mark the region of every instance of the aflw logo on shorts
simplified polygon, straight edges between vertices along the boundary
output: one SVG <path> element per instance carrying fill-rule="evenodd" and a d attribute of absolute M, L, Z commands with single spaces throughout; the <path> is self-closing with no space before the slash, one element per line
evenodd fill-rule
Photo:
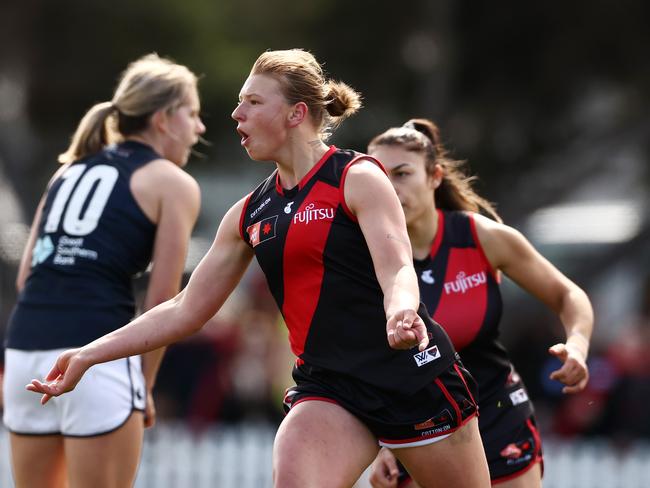
<path fill-rule="evenodd" d="M 424 365 L 441 357 L 441 355 L 437 346 L 438 345 L 434 345 L 422 351 L 417 353 L 413 356 L 415 360 L 418 367 L 420 367 Z"/>
<path fill-rule="evenodd" d="M 300 223 L 308 224 L 312 221 L 323 220 L 333 220 L 334 216 L 334 208 L 315 208 L 315 203 L 309 203 L 303 211 L 297 212 L 294 215 L 293 220 L 293 224 Z"/>
<path fill-rule="evenodd" d="M 510 393 L 509 396 L 511 401 L 514 407 L 515 406 L 524 403 L 528 401 L 528 397 L 526 391 L 522 388 L 520 388 L 515 391 Z"/>
<path fill-rule="evenodd" d="M 484 271 L 467 276 L 465 272 L 462 271 L 457 274 L 455 281 L 444 282 L 444 289 L 446 294 L 455 293 L 464 293 L 469 289 L 479 286 L 486 283 L 486 275 Z"/>

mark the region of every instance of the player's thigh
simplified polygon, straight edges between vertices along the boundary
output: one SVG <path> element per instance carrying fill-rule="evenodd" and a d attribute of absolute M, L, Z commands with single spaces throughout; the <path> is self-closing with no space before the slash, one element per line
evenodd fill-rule
<path fill-rule="evenodd" d="M 273 464 L 275 485 L 282 488 L 297 487 L 311 488 L 320 487 L 335 488 L 351 487 L 378 453 L 378 441 L 364 424 L 349 412 L 337 404 L 326 401 L 308 400 L 293 406 L 280 426 L 274 443 Z"/>
<path fill-rule="evenodd" d="M 503 481 L 495 483 L 493 486 L 500 488 L 542 488 L 542 481 L 541 462 L 536 462 L 526 470 L 520 474 L 516 474 L 513 478 Z"/>
<path fill-rule="evenodd" d="M 139 463 L 142 446 L 144 425 L 142 412 L 133 412 L 127 421 L 121 426 L 112 432 L 101 435 L 89 437 L 66 437 L 64 441 L 69 482 L 69 488 L 81 488 L 85 487 L 102 488 L 119 488 L 133 486 Z"/>
<path fill-rule="evenodd" d="M 30 488 L 34 487 L 55 488 L 63 488 L 65 484 L 65 467 L 63 445 L 63 437 L 56 435 L 39 436 L 35 435 L 25 435 L 10 433 L 11 460 L 14 479 L 16 488 Z"/>
<path fill-rule="evenodd" d="M 506 409 L 502 408 L 495 421 L 482 423 L 481 432 L 490 470 L 494 485 L 509 486 L 503 483 L 513 480 L 519 483 L 511 486 L 539 486 L 540 481 L 535 485 L 533 480 L 537 478 L 541 479 L 543 460 L 541 439 L 533 416 L 522 420 L 522 414 L 514 408 Z M 492 413 L 493 405 L 483 409 L 483 420 Z M 532 470 L 531 474 L 527 473 Z M 533 469 L 537 464 L 537 468 Z"/>
<path fill-rule="evenodd" d="M 484 488 L 490 486 L 490 481 L 487 463 L 478 428 L 478 421 L 475 416 L 450 436 L 442 440 L 421 446 L 393 450 L 394 453 L 405 466 L 413 478 L 421 488 L 443 487 L 450 488 Z"/>

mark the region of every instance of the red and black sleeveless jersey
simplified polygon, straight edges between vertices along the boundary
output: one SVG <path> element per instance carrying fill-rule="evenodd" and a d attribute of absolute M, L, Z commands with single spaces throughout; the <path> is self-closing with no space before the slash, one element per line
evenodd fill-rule
<path fill-rule="evenodd" d="M 418 352 L 416 348 L 405 351 L 392 350 L 388 345 L 382 291 L 376 277 L 371 256 L 358 222 L 345 204 L 343 190 L 347 169 L 359 159 L 373 159 L 353 151 L 339 150 L 333 146 L 295 188 L 287 190 L 280 187 L 277 170 L 249 195 L 241 215 L 240 230 L 242 237 L 253 249 L 287 325 L 292 349 L 300 362 L 349 375 L 380 388 L 410 393 L 429 383 L 453 362 L 455 353 L 444 331 L 429 320 L 428 324 L 431 339 L 428 351 Z"/>
<path fill-rule="evenodd" d="M 498 276 L 489 263 L 477 238 L 473 214 L 457 211 L 438 211 L 438 229 L 428 259 L 414 261 L 418 275 L 421 297 L 433 319 L 442 325 L 460 354 L 464 364 L 477 381 L 482 398 L 503 385 L 511 370 L 510 361 L 505 350 L 498 340 L 502 303 Z"/>

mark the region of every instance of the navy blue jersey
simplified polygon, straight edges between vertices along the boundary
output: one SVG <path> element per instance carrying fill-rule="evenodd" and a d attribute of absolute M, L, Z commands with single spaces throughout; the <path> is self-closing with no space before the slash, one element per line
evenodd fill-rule
<path fill-rule="evenodd" d="M 409 393 L 419 390 L 452 364 L 455 353 L 447 336 L 439 326 L 428 320 L 431 339 L 428 351 L 419 352 L 415 349 L 398 351 L 390 348 L 386 336 L 386 320 L 383 303 L 383 294 L 375 273 L 372 259 L 363 234 L 355 217 L 346 206 L 343 194 L 344 181 L 349 167 L 361 158 L 369 158 L 352 151 L 338 150 L 333 146 L 295 188 L 288 190 L 281 188 L 276 171 L 249 195 L 241 215 L 240 230 L 242 237 L 253 249 L 287 325 L 292 349 L 301 363 L 348 375 L 381 388 Z M 426 311 L 422 306 L 421 313 L 428 319 Z"/>
<path fill-rule="evenodd" d="M 418 276 L 422 302 L 426 305 L 430 314 L 446 331 L 460 355 L 464 365 L 478 382 L 481 400 L 499 390 L 510 381 L 511 364 L 506 351 L 498 340 L 502 306 L 502 301 L 499 286 L 500 277 L 492 268 L 483 251 L 476 233 L 473 214 L 464 212 L 438 210 L 438 229 L 428 257 L 423 260 L 415 260 L 415 266 Z"/>
<path fill-rule="evenodd" d="M 124 325 L 132 319 L 135 311 L 132 277 L 146 269 L 151 258 L 156 227 L 141 210 L 130 190 L 130 180 L 134 171 L 153 160 L 161 158 L 148 146 L 131 140 L 117 145 L 109 146 L 100 152 L 71 164 L 48 188 L 41 219 L 38 225 L 38 236 L 32 254 L 31 270 L 10 320 L 6 347 L 27 350 L 44 350 L 80 346 Z"/>

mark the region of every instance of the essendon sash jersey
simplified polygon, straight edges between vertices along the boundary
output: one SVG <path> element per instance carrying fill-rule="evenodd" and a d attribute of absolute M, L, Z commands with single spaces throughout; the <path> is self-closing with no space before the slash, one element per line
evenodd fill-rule
<path fill-rule="evenodd" d="M 333 146 L 295 188 L 287 190 L 280 186 L 276 171 L 249 195 L 240 220 L 241 236 L 253 249 L 287 325 L 292 349 L 296 356 L 307 364 L 350 375 L 368 383 L 384 388 L 411 393 L 429 382 L 454 361 L 455 353 L 443 330 L 428 320 L 431 340 L 427 351 L 419 352 L 415 349 L 399 351 L 390 348 L 387 341 L 382 291 L 376 277 L 370 253 L 358 223 L 344 202 L 343 187 L 348 168 L 361 159 L 370 157 L 351 151 L 339 150 Z"/>
<path fill-rule="evenodd" d="M 436 322 L 440 323 L 447 333 L 458 351 L 464 364 L 478 382 L 482 398 L 494 388 L 501 387 L 511 370 L 507 353 L 498 340 L 498 325 L 501 317 L 502 303 L 498 278 L 484 254 L 477 237 L 472 214 L 457 211 L 451 212 L 438 210 L 438 229 L 428 259 L 414 261 L 421 293 L 421 299 Z"/>

